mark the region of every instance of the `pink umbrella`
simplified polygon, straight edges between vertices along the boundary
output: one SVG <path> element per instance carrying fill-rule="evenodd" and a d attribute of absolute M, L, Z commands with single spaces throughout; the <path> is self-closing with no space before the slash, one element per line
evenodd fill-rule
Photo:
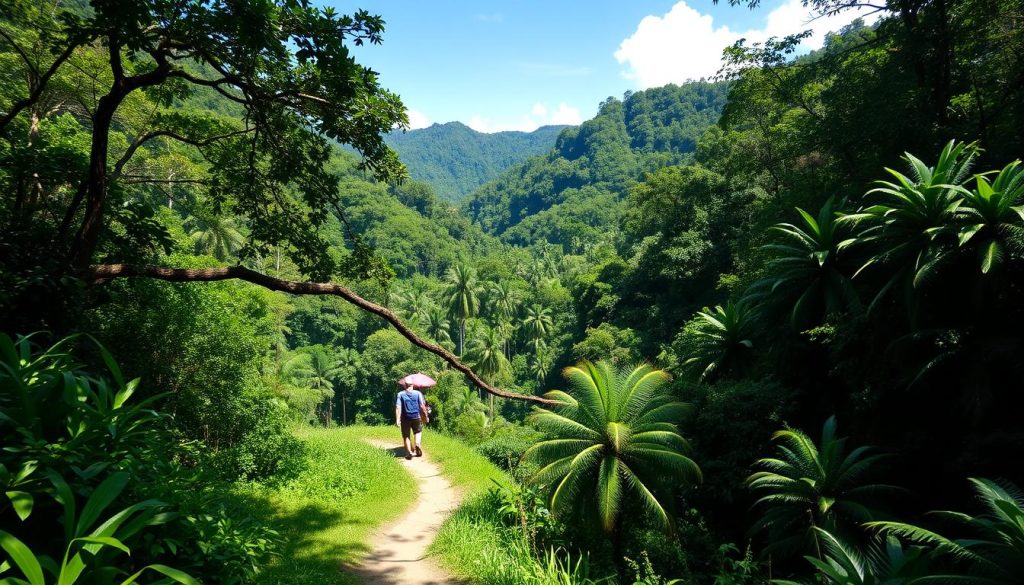
<path fill-rule="evenodd" d="M 399 383 L 405 385 L 411 385 L 417 388 L 425 388 L 434 386 L 438 382 L 426 375 L 421 373 L 413 373 L 399 380 Z"/>

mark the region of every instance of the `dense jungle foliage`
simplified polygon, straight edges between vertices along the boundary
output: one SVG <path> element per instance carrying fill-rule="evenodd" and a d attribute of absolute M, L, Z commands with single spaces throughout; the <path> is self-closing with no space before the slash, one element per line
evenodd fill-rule
<path fill-rule="evenodd" d="M 346 16 L 298 0 L 262 3 L 66 2 L 5 2 L 0 25 L 0 324 L 0 484 L 0 578 L 63 583 L 165 578 L 185 583 L 256 583 L 287 538 L 260 522 L 240 485 L 275 485 L 302 474 L 311 460 L 294 427 L 389 423 L 397 378 L 418 370 L 439 380 L 427 393 L 438 429 L 474 446 L 518 481 L 475 500 L 455 520 L 516 547 L 519 562 L 546 563 L 561 582 L 683 583 L 1016 583 L 1024 570 L 1024 432 L 1022 408 L 1024 245 L 1024 26 L 1020 1 L 950 0 L 888 3 L 876 25 L 854 22 L 809 55 L 792 57 L 799 36 L 728 48 L 721 78 L 609 97 L 593 120 L 561 131 L 552 150 L 514 167 L 455 205 L 406 173 L 382 136 L 406 122 L 404 105 L 349 55 L 349 45 L 380 43 L 384 21 L 363 11 Z M 416 334 L 449 350 L 495 387 L 555 400 L 541 407 L 486 395 L 434 353 L 421 350 L 379 317 L 333 296 L 290 296 L 238 281 L 191 282 L 204 269 L 237 265 L 283 280 L 337 281 L 397 314 Z M 125 264 L 183 268 L 170 280 L 91 277 L 90 266 Z M 812 0 L 820 12 L 843 10 L 848 3 Z"/>

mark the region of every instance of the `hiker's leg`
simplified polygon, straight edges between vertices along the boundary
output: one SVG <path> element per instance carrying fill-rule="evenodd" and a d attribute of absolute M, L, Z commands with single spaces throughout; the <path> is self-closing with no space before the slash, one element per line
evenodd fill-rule
<path fill-rule="evenodd" d="M 412 426 L 408 420 L 403 418 L 401 424 L 403 439 L 404 446 L 408 455 L 413 455 L 413 447 L 410 440 L 410 436 L 412 431 Z"/>
<path fill-rule="evenodd" d="M 422 432 L 416 432 L 414 436 L 415 438 L 415 443 L 416 447 L 420 447 L 421 445 Z"/>

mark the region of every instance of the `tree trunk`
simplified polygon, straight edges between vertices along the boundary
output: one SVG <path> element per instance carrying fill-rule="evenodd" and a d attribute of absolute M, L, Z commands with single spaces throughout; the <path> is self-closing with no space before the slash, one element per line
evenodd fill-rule
<path fill-rule="evenodd" d="M 347 413 L 346 400 L 347 398 L 345 392 L 342 392 L 341 397 L 342 421 L 342 426 L 347 426 Z"/>
<path fill-rule="evenodd" d="M 103 216 L 107 187 L 107 165 L 109 134 L 114 114 L 126 94 L 122 86 L 124 80 L 116 80 L 110 93 L 100 98 L 93 122 L 90 164 L 86 182 L 86 206 L 85 215 L 75 238 L 70 257 L 71 266 L 77 269 L 86 267 L 90 262 L 103 227 Z M 117 47 L 111 47 L 112 52 Z"/>

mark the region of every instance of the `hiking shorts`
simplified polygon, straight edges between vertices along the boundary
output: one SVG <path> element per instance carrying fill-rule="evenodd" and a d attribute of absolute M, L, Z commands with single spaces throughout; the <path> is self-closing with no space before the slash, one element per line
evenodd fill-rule
<path fill-rule="evenodd" d="M 422 426 L 421 419 L 419 418 L 410 419 L 403 416 L 401 419 L 401 429 L 403 438 L 408 437 L 410 432 L 410 430 L 415 433 L 422 433 Z"/>

